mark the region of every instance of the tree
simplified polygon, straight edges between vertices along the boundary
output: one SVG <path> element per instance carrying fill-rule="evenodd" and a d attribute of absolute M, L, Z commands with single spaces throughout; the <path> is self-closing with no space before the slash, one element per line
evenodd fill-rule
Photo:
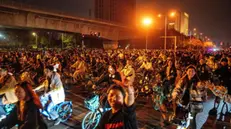
<path fill-rule="evenodd" d="M 72 46 L 75 39 L 74 35 L 73 34 L 63 33 L 59 33 L 59 40 L 60 38 L 63 44 L 63 47 L 71 47 Z"/>

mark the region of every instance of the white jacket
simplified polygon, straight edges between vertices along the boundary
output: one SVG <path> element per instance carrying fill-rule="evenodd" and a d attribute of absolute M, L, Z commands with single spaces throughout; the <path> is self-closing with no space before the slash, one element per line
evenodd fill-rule
<path fill-rule="evenodd" d="M 55 105 L 65 101 L 65 94 L 62 82 L 60 78 L 60 75 L 58 73 L 54 72 L 52 75 L 51 80 L 51 82 L 50 86 L 51 90 L 49 93 L 53 102 Z"/>

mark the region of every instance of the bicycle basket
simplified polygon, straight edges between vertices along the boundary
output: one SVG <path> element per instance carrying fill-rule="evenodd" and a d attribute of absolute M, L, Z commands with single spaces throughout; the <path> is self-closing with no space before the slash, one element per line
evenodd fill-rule
<path fill-rule="evenodd" d="M 7 114 L 8 114 L 12 111 L 15 106 L 15 104 L 6 104 L 5 106 L 4 104 L 4 109 Z"/>
<path fill-rule="evenodd" d="M 93 95 L 84 100 L 84 106 L 90 110 L 93 111 L 99 108 L 100 104 L 99 99 L 99 95 Z"/>

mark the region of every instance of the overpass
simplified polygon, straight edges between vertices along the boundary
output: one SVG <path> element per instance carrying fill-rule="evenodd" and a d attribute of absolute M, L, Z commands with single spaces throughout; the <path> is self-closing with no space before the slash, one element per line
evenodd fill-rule
<path fill-rule="evenodd" d="M 0 26 L 11 27 L 27 28 L 44 29 L 54 30 L 66 32 L 79 33 L 85 34 L 87 35 L 92 33 L 96 33 L 100 34 L 101 37 L 104 38 L 115 41 L 121 40 L 130 39 L 134 38 L 134 33 L 135 31 L 134 27 L 129 27 L 109 22 L 95 20 L 93 19 L 89 19 L 73 16 L 51 12 L 49 12 L 32 8 L 29 8 L 25 6 L 9 3 L 8 3 L 4 1 L 0 1 Z"/>

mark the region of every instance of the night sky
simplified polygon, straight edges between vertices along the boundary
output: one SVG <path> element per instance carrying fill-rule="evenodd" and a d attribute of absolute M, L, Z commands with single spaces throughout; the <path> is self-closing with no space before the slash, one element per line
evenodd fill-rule
<path fill-rule="evenodd" d="M 201 32 L 216 42 L 230 42 L 231 44 L 231 0 L 138 0 L 139 6 L 146 6 L 147 10 L 149 9 L 153 9 L 152 6 L 156 7 L 158 9 L 152 11 L 163 12 L 167 12 L 171 10 L 175 9 L 187 12 L 190 16 L 190 29 L 195 28 L 197 28 L 198 32 Z"/>
<path fill-rule="evenodd" d="M 187 12 L 190 16 L 190 29 L 196 28 L 200 34 L 201 32 L 216 42 L 231 42 L 231 0 L 137 0 L 137 8 L 138 14 L 141 10 L 144 12 L 165 13 L 171 10 L 175 9 Z M 47 7 L 51 9 L 63 11 L 76 15 L 83 16 L 89 13 L 89 10 L 93 5 L 85 3 L 91 3 L 92 0 L 15 0 L 15 1 L 27 3 L 32 4 L 39 6 Z"/>

